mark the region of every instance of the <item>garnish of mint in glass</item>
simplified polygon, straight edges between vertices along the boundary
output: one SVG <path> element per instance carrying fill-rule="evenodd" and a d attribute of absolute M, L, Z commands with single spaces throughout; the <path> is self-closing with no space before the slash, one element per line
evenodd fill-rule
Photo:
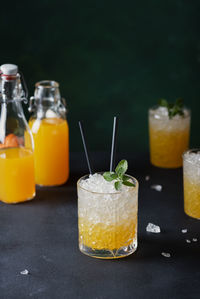
<path fill-rule="evenodd" d="M 158 103 L 158 105 L 162 107 L 166 107 L 168 111 L 168 115 L 170 119 L 171 119 L 176 115 L 184 116 L 183 103 L 183 99 L 179 98 L 177 99 L 176 99 L 175 103 L 170 103 L 165 99 L 160 99 Z"/>
<path fill-rule="evenodd" d="M 115 172 L 105 172 L 103 175 L 104 179 L 109 182 L 116 180 L 114 184 L 115 188 L 117 191 L 121 189 L 122 184 L 129 187 L 135 187 L 135 184 L 129 181 L 130 179 L 130 177 L 129 176 L 125 174 L 128 168 L 128 162 L 125 160 L 121 160 L 118 164 L 116 168 L 115 167 Z"/>

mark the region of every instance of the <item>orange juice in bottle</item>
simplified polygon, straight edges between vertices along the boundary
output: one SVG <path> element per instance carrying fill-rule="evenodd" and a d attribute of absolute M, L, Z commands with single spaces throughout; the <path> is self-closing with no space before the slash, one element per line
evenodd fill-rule
<path fill-rule="evenodd" d="M 34 98 L 31 98 L 30 106 L 30 110 L 35 112 L 28 122 L 33 135 L 35 148 L 34 154 L 35 166 L 35 174 L 36 184 L 44 186 L 52 186 L 64 184 L 67 180 L 69 176 L 69 130 L 67 121 L 65 115 L 65 107 L 62 102 L 60 96 L 58 83 L 54 81 L 43 81 L 36 83 Z"/>
<path fill-rule="evenodd" d="M 0 150 L 0 200 L 6 203 L 16 203 L 32 199 L 35 194 L 34 171 L 34 162 L 33 153 L 31 150 L 20 147 L 13 147 L 11 148 L 5 148 Z"/>
<path fill-rule="evenodd" d="M 18 203 L 32 199 L 35 195 L 34 159 L 33 154 L 33 139 L 22 109 L 21 102 L 23 100 L 24 93 L 21 88 L 20 77 L 17 66 L 9 64 L 1 65 L 1 76 L 2 94 L 0 98 L 0 200 L 6 203 Z M 25 141 L 25 135 L 28 141 L 27 145 Z"/>

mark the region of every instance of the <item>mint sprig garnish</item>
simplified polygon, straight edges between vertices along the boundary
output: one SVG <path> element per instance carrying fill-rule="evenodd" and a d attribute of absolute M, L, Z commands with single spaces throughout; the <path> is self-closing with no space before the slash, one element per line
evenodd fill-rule
<path fill-rule="evenodd" d="M 130 187 L 135 187 L 135 184 L 129 181 L 130 177 L 126 175 L 125 174 L 128 168 L 128 162 L 125 160 L 121 160 L 118 164 L 116 168 L 115 167 L 115 172 L 105 172 L 103 175 L 103 176 L 105 180 L 110 182 L 111 181 L 116 180 L 116 182 L 114 184 L 115 188 L 117 191 L 121 189 L 122 184 L 127 186 Z"/>
<path fill-rule="evenodd" d="M 184 116 L 183 105 L 183 100 L 182 98 L 178 98 L 175 102 L 176 103 L 170 103 L 165 99 L 160 99 L 158 103 L 160 107 L 166 107 L 168 111 L 168 115 L 171 120 L 175 115 L 179 115 Z"/>

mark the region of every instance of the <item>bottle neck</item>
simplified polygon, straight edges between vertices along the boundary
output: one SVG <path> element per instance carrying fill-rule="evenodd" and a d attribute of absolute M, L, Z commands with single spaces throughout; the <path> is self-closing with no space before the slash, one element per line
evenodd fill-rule
<path fill-rule="evenodd" d="M 57 82 L 53 81 L 41 81 L 37 83 L 36 82 L 34 96 L 30 98 L 30 100 L 29 111 L 34 113 L 33 117 L 35 118 L 58 117 L 65 118 L 66 108 L 65 109 L 65 104 L 63 100 L 61 97 L 59 89 L 59 85 Z"/>
<path fill-rule="evenodd" d="M 37 83 L 36 82 L 35 88 L 36 86 L 34 96 L 37 103 L 46 106 L 51 105 L 52 102 L 52 105 L 56 105 L 60 100 L 61 96 L 60 97 L 59 85 L 57 82 L 53 81 L 41 81 Z"/>
<path fill-rule="evenodd" d="M 20 99 L 21 95 L 21 87 L 19 75 L 18 74 L 15 76 L 13 76 L 8 79 L 6 76 L 1 76 L 1 97 L 0 101 L 4 103 L 7 103 L 15 100 Z"/>

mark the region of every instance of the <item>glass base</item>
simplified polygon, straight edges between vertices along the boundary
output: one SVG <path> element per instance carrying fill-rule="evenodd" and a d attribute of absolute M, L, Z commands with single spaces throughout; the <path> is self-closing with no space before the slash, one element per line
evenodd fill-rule
<path fill-rule="evenodd" d="M 191 215 L 184 210 L 185 214 L 189 217 L 196 220 L 200 220 L 200 218 L 196 217 L 193 215 Z"/>
<path fill-rule="evenodd" d="M 122 247 L 118 249 L 112 250 L 105 249 L 99 250 L 100 249 L 95 249 L 88 247 L 83 244 L 79 244 L 79 248 L 82 253 L 89 256 L 94 258 L 105 259 L 111 259 L 122 258 L 130 255 L 136 251 L 137 247 L 137 241 L 133 241 L 135 242 L 127 246 Z"/>
<path fill-rule="evenodd" d="M 54 187 L 65 185 L 64 184 L 68 181 L 66 180 L 65 182 L 57 184 L 48 185 L 44 184 L 40 184 L 36 183 L 36 186 L 41 187 L 51 187 L 49 188 Z"/>
<path fill-rule="evenodd" d="M 166 169 L 176 169 L 182 167 L 182 164 L 175 165 L 171 166 L 168 166 L 160 164 L 155 163 L 151 161 L 150 162 L 154 167 Z"/>
<path fill-rule="evenodd" d="M 32 197 L 23 199 L 16 201 L 9 201 L 11 202 L 0 199 L 0 201 L 1 201 L 7 204 L 12 204 L 10 205 L 14 204 L 13 205 L 20 203 L 22 203 L 33 200 L 35 197 L 35 192 Z"/>

